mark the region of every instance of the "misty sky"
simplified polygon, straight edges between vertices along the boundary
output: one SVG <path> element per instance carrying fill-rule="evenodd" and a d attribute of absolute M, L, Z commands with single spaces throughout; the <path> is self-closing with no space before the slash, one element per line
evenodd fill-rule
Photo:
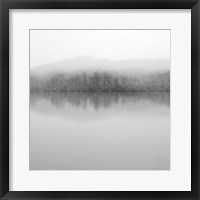
<path fill-rule="evenodd" d="M 30 68 L 35 67 L 40 65 L 47 64 L 72 58 L 79 56 L 89 56 L 99 58 L 114 60 L 141 59 L 170 59 L 170 30 L 30 30 Z"/>

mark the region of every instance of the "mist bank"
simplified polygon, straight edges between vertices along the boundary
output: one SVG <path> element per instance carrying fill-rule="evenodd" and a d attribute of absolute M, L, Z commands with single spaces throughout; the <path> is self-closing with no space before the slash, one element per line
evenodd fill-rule
<path fill-rule="evenodd" d="M 57 73 L 45 79 L 35 75 L 30 75 L 30 91 L 44 91 L 75 92 L 125 92 L 148 91 L 170 91 L 170 71 L 165 72 L 152 72 L 148 74 L 134 74 L 129 76 L 106 72 L 83 73 L 65 74 Z"/>
<path fill-rule="evenodd" d="M 143 75 L 148 74 L 152 72 L 165 72 L 170 70 L 170 59 L 140 59 L 118 60 L 113 60 L 98 58 L 87 56 L 78 56 L 73 58 L 43 65 L 34 67 L 31 67 L 31 75 L 39 77 L 44 79 L 48 78 L 53 75 L 60 73 L 61 74 L 68 75 L 76 73 L 84 73 L 91 74 L 97 72 L 101 73 L 106 72 L 114 74 L 127 76 L 138 75 Z"/>

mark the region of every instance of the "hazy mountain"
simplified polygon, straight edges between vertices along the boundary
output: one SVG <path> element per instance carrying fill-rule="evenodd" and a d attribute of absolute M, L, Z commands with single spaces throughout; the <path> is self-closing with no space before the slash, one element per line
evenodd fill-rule
<path fill-rule="evenodd" d="M 170 65 L 169 61 L 165 60 L 129 60 L 113 61 L 104 59 L 100 59 L 89 57 L 77 57 L 75 58 L 41 66 L 36 67 L 31 69 L 30 85 L 32 91 L 53 91 L 76 92 L 124 92 L 131 91 L 129 92 L 140 91 L 169 91 L 170 87 L 170 73 L 169 71 Z"/>
<path fill-rule="evenodd" d="M 91 73 L 98 72 L 110 72 L 118 74 L 128 76 L 141 74 L 139 75 L 151 74 L 152 72 L 155 73 L 155 71 L 160 72 L 164 72 L 169 71 L 170 67 L 170 61 L 166 59 L 150 59 L 146 60 L 142 59 L 130 60 L 119 60 L 119 61 L 104 59 L 97 58 L 84 56 L 78 56 L 80 57 L 75 57 L 71 59 L 65 60 L 58 62 L 42 65 L 37 67 L 31 68 L 31 76 L 41 77 L 45 78 L 51 76 L 55 74 L 61 73 L 66 75 L 68 74 L 81 73 L 85 72 L 89 74 Z"/>

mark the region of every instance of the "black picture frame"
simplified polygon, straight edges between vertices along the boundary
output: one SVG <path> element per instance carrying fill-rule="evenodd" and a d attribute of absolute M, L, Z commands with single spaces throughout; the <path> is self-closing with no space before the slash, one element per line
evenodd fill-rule
<path fill-rule="evenodd" d="M 49 198 L 58 199 L 89 199 L 93 198 L 104 199 L 123 199 L 127 198 L 138 199 L 152 199 L 156 198 L 163 199 L 169 198 L 174 199 L 200 199 L 200 144 L 199 125 L 198 121 L 200 113 L 200 104 L 199 102 L 200 94 L 199 90 L 200 86 L 200 77 L 199 62 L 200 56 L 199 52 L 200 44 L 200 2 L 197 0 L 56 0 L 1 0 L 0 3 L 0 110 L 0 189 L 0 195 L 1 199 L 44 199 Z M 53 191 L 49 192 L 45 191 L 9 191 L 9 111 L 9 9 L 75 9 L 80 9 L 191 9 L 191 59 L 192 57 L 191 68 L 192 75 L 191 89 L 192 93 L 191 98 L 192 105 L 191 110 L 192 137 L 191 144 L 192 148 L 191 163 L 191 191 L 141 191 L 143 192 L 136 191 L 132 192 L 120 191 L 115 192 L 111 191 L 102 192 L 96 191 L 84 191 L 65 191 L 61 192 Z"/>

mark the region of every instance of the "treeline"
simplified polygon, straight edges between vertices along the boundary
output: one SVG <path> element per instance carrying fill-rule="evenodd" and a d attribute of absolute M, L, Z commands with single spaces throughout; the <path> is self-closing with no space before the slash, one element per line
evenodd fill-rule
<path fill-rule="evenodd" d="M 107 73 L 102 73 L 96 72 L 92 74 L 87 74 L 85 73 L 68 76 L 61 74 L 57 74 L 48 79 L 44 81 L 36 77 L 31 76 L 30 81 L 30 91 L 49 91 L 70 92 L 123 92 L 146 91 L 170 91 L 170 76 L 169 72 L 152 74 L 150 75 L 129 77 L 116 75 L 112 75 Z"/>

